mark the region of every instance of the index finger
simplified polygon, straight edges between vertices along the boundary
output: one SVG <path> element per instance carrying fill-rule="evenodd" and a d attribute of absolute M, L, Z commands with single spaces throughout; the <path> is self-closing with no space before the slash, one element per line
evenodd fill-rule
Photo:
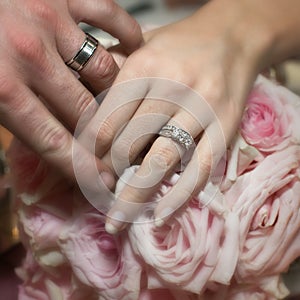
<path fill-rule="evenodd" d="M 15 82 L 15 91 L 9 95 L 10 99 L 7 99 L 1 103 L 1 121 L 12 133 L 26 144 L 59 171 L 75 182 L 80 180 L 81 186 L 95 194 L 99 193 L 108 192 L 108 187 L 112 188 L 115 183 L 109 169 L 104 164 L 81 145 L 77 141 L 72 135 L 47 109 L 35 94 L 28 88 Z"/>
<path fill-rule="evenodd" d="M 106 0 L 96 1 L 98 0 L 86 1 L 74 0 L 69 2 L 70 4 L 70 11 L 77 22 L 82 21 L 95 27 L 100 28 L 109 33 L 120 41 L 129 54 L 141 46 L 143 39 L 141 28 L 137 21 L 116 3 L 110 0 Z"/>

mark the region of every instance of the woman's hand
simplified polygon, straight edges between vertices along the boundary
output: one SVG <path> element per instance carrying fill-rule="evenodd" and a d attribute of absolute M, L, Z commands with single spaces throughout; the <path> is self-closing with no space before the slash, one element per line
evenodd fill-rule
<path fill-rule="evenodd" d="M 296 51 L 295 47 L 286 48 L 276 44 L 278 33 L 284 30 L 276 24 L 281 7 L 289 7 L 282 1 L 277 1 L 277 9 L 272 9 L 273 5 L 272 1 L 234 1 L 216 0 L 208 3 L 194 15 L 180 22 L 155 30 L 147 35 L 145 46 L 129 56 L 121 70 L 112 89 L 108 93 L 95 116 L 81 134 L 79 140 L 93 151 L 119 175 L 142 155 L 145 148 L 151 145 L 140 166 L 125 187 L 108 213 L 107 230 L 113 234 L 124 227 L 126 222 L 133 221 L 135 215 L 143 209 L 143 203 L 149 200 L 163 179 L 175 170 L 181 160 L 185 159 L 189 161 L 179 179 L 170 192 L 156 205 L 154 213 L 157 225 L 163 225 L 164 219 L 204 187 L 208 179 L 212 179 L 214 171 L 236 131 L 242 115 L 247 96 L 257 75 L 262 69 Z M 175 126 L 189 133 L 195 142 L 191 150 L 187 151 L 184 144 L 179 139 L 164 137 L 164 133 L 171 133 L 172 129 L 164 131 L 158 138 L 157 135 L 166 124 Z M 286 31 L 290 25 L 288 21 L 284 24 Z"/>
<path fill-rule="evenodd" d="M 89 175 L 90 165 L 95 163 L 95 157 L 75 141 L 72 136 L 78 120 L 85 109 L 90 103 L 97 110 L 97 105 L 93 95 L 81 82 L 87 83 L 91 91 L 96 94 L 110 86 L 120 70 L 112 57 L 102 46 L 98 45 L 93 55 L 83 69 L 78 72 L 83 81 L 79 81 L 77 76 L 65 63 L 75 56 L 86 38 L 86 34 L 78 27 L 78 22 L 84 22 L 104 30 L 116 37 L 129 54 L 140 46 L 143 41 L 141 31 L 137 22 L 111 0 L 93 0 L 89 1 L 81 0 L 27 0 L 0 1 L 0 35 L 1 39 L 0 52 L 0 109 L 1 123 L 15 135 L 36 151 L 45 159 L 59 168 L 70 177 L 75 177 L 72 162 L 72 156 L 79 156 L 85 162 L 81 167 L 82 174 Z M 97 164 L 99 172 L 109 172 L 108 168 L 98 159 Z M 112 179 L 107 173 L 103 175 L 109 185 L 113 184 Z"/>

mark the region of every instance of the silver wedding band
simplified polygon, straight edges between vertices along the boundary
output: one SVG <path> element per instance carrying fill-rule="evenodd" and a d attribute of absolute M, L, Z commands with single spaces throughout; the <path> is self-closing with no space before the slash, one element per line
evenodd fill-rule
<path fill-rule="evenodd" d="M 167 124 L 160 129 L 159 135 L 165 137 L 170 138 L 177 143 L 182 146 L 187 150 L 194 144 L 194 141 L 192 137 L 189 133 L 182 129 L 173 125 L 169 125 Z"/>
<path fill-rule="evenodd" d="M 98 45 L 98 40 L 91 35 L 87 33 L 86 34 L 86 39 L 77 53 L 73 58 L 66 62 L 66 65 L 71 68 L 75 71 L 79 71 L 82 70 L 85 65 L 86 65 L 93 55 Z"/>

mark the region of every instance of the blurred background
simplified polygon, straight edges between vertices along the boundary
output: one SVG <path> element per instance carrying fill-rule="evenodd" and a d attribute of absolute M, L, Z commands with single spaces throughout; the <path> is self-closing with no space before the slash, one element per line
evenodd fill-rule
<path fill-rule="evenodd" d="M 12 204 L 12 192 L 9 185 L 9 171 L 6 160 L 6 152 L 11 140 L 12 135 L 0 125 L 0 225 L 0 299 L 11 300 L 17 299 L 17 284 L 19 282 L 14 273 L 14 267 L 18 265 L 23 255 L 23 250 L 19 242 L 18 230 Z M 135 17 L 144 28 L 149 28 L 164 25 L 181 19 L 191 14 L 207 1 L 195 0 L 118 0 L 117 2 L 128 11 L 131 15 Z M 300 94 L 300 60 L 290 60 L 265 71 L 265 75 L 281 83 L 296 93 Z M 285 276 L 286 283 L 291 291 L 291 295 L 290 300 L 300 299 L 300 262 L 296 261 L 291 267 L 289 271 Z M 116 42 L 112 37 L 105 33 L 89 26 L 81 24 L 82 28 L 96 36 L 104 46 Z"/>

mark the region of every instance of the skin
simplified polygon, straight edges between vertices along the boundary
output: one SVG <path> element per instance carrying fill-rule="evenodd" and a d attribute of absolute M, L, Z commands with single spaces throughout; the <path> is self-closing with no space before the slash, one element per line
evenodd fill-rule
<path fill-rule="evenodd" d="M 300 4 L 298 0 L 264 0 L 211 0 L 193 15 L 177 23 L 160 28 L 147 34 L 145 45 L 128 57 L 108 94 L 92 119 L 80 134 L 79 139 L 84 146 L 95 145 L 92 150 L 118 175 L 141 155 L 146 146 L 151 146 L 137 172 L 118 196 L 108 213 L 106 228 L 108 232 L 115 233 L 123 229 L 143 207 L 143 203 L 155 192 L 161 180 L 173 172 L 185 151 L 169 138 L 154 136 L 165 123 L 174 124 L 190 133 L 196 141 L 190 161 L 177 184 L 173 188 L 154 208 L 154 217 L 157 225 L 161 226 L 170 215 L 204 187 L 232 139 L 240 122 L 245 105 L 246 98 L 258 73 L 271 65 L 300 53 L 300 40 L 295 37 L 300 28 L 300 20 L 298 15 Z M 155 119 L 146 119 L 151 114 Z"/>
<path fill-rule="evenodd" d="M 119 39 L 121 44 L 128 54 L 137 49 L 143 41 L 141 31 L 137 22 L 111 0 L 96 1 L 68 0 L 9 0 L 0 2 L 0 17 L 1 21 L 0 32 L 1 43 L 0 48 L 0 123 L 39 154 L 43 158 L 61 171 L 69 178 L 75 181 L 75 176 L 72 161 L 74 153 L 82 158 L 85 162 L 81 167 L 81 171 L 86 177 L 90 176 L 90 166 L 96 163 L 99 177 L 99 173 L 103 175 L 104 181 L 108 186 L 113 186 L 114 180 L 110 174 L 110 170 L 97 158 L 83 147 L 74 139 L 72 134 L 81 115 L 87 106 L 94 105 L 94 110 L 98 107 L 95 102 L 94 95 L 111 85 L 119 72 L 119 68 L 112 56 L 100 44 L 88 63 L 79 74 L 75 74 L 63 63 L 69 60 L 77 53 L 85 39 L 85 34 L 78 26 L 78 22 L 84 22 L 102 29 Z M 98 184 L 86 181 L 87 185 L 93 188 Z M 82 82 L 88 83 L 89 91 Z"/>

